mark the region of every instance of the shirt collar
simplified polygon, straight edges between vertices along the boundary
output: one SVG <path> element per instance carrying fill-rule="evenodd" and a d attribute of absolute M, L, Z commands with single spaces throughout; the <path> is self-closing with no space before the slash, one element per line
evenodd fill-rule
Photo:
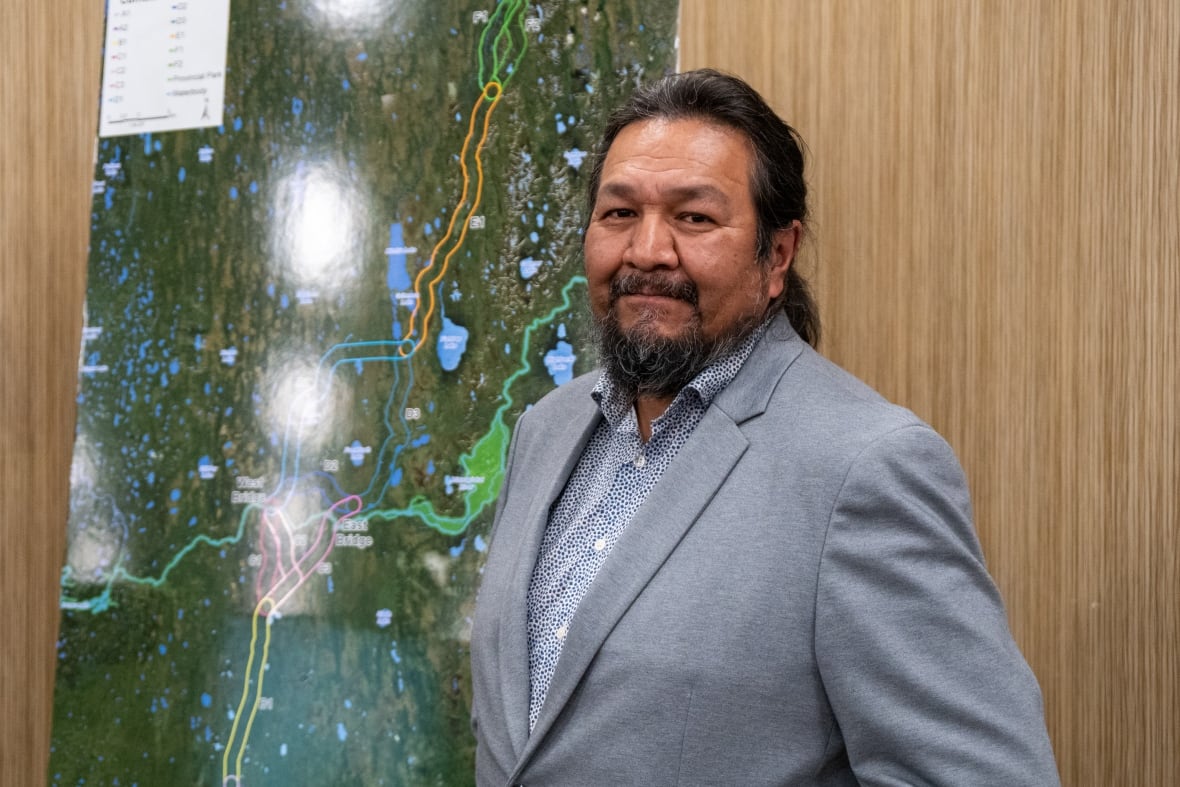
<path fill-rule="evenodd" d="M 707 408 L 715 397 L 733 380 L 774 317 L 769 315 L 742 343 L 731 352 L 713 361 L 700 372 L 678 393 L 669 410 L 673 409 L 687 395 L 697 397 L 702 408 Z M 608 422 L 614 428 L 633 411 L 633 398 L 622 390 L 607 370 L 603 371 L 591 394 Z"/>

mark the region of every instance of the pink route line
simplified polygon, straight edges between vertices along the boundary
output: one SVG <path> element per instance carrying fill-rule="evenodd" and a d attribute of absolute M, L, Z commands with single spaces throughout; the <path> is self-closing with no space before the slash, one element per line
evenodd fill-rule
<path fill-rule="evenodd" d="M 278 578 L 273 580 L 268 591 L 259 598 L 259 605 L 264 598 L 270 598 L 272 602 L 271 611 L 277 610 L 298 590 L 333 551 L 335 539 L 329 538 L 327 547 L 321 556 L 314 557 L 315 552 L 323 539 L 326 532 L 333 532 L 334 528 L 325 526 L 330 520 L 333 525 L 338 519 L 354 515 L 360 512 L 362 505 L 361 497 L 355 495 L 351 495 L 337 501 L 321 515 L 315 540 L 294 563 L 291 567 L 283 572 Z M 298 576 L 296 583 L 276 601 L 273 596 L 279 589 L 293 574 Z M 339 517 L 333 518 L 332 513 L 345 504 L 351 504 L 352 510 Z M 277 530 L 269 520 L 264 519 L 273 533 Z M 304 573 L 303 564 L 311 560 L 311 567 Z M 281 542 L 276 551 L 281 555 L 282 551 Z M 280 558 L 277 569 L 282 567 Z"/>
<path fill-rule="evenodd" d="M 260 541 L 261 564 L 255 581 L 256 597 L 260 602 L 267 594 L 263 589 L 263 583 L 269 566 L 268 551 L 264 542 L 267 535 L 272 536 L 275 542 L 276 563 L 275 572 L 281 567 L 281 562 L 282 541 L 277 528 L 271 518 L 269 510 L 264 510 L 262 517 L 262 522 L 264 530 L 263 537 Z"/>

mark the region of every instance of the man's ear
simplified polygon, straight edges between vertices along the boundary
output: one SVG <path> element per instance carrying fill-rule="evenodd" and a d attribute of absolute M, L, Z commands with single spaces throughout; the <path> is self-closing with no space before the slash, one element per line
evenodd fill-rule
<path fill-rule="evenodd" d="M 787 272 L 795 257 L 802 235 L 802 226 L 800 221 L 794 220 L 789 227 L 777 230 L 773 233 L 767 270 L 768 276 L 768 295 L 770 300 L 777 298 L 784 291 Z"/>

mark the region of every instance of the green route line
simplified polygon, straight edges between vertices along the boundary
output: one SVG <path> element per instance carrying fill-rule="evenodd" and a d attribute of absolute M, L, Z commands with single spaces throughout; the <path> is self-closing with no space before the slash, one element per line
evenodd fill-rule
<path fill-rule="evenodd" d="M 464 531 L 472 519 L 498 497 L 504 474 L 504 462 L 511 432 L 504 420 L 504 414 L 514 403 L 509 389 L 518 378 L 528 373 L 532 367 L 528 359 L 532 334 L 537 328 L 550 323 L 560 314 L 571 309 L 570 292 L 574 286 L 586 283 L 586 278 L 579 275 L 571 278 L 562 289 L 562 302 L 544 315 L 534 319 L 524 331 L 519 368 L 505 380 L 501 393 L 502 403 L 494 414 L 488 431 L 473 447 L 470 452 L 460 456 L 460 462 L 464 476 L 482 477 L 484 481 L 465 493 L 463 516 L 447 516 L 437 513 L 430 500 L 422 496 L 415 496 L 405 508 L 372 511 L 363 518 L 390 520 L 402 517 L 414 518 L 446 535 L 458 535 Z"/>
<path fill-rule="evenodd" d="M 508 0 L 499 4 L 489 19 L 480 38 L 478 47 L 479 69 L 479 87 L 481 91 L 489 81 L 497 81 L 505 88 L 516 71 L 516 67 L 527 51 L 527 36 L 525 30 L 523 12 L 526 6 L 525 0 Z M 498 21 L 497 32 L 491 43 L 492 66 L 489 73 L 485 76 L 485 48 L 488 34 Z M 514 51 L 511 27 L 514 23 L 520 28 L 521 40 L 518 51 Z M 512 66 L 505 77 L 500 75 L 501 69 L 510 57 Z M 503 58 L 500 53 L 501 40 L 507 34 L 507 47 Z"/>

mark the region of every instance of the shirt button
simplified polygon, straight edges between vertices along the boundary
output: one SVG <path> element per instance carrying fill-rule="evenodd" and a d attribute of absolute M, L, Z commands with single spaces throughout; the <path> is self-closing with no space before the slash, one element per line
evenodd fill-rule
<path fill-rule="evenodd" d="M 645 455 L 641 454 L 634 459 L 633 463 L 636 468 L 643 468 L 646 463 Z"/>
<path fill-rule="evenodd" d="M 556 630 L 556 635 L 559 640 L 563 641 L 566 636 L 568 632 L 568 625 L 563 625 Z"/>
<path fill-rule="evenodd" d="M 600 552 L 606 547 L 606 542 L 604 538 L 599 538 L 594 542 L 593 547 L 596 552 Z"/>

